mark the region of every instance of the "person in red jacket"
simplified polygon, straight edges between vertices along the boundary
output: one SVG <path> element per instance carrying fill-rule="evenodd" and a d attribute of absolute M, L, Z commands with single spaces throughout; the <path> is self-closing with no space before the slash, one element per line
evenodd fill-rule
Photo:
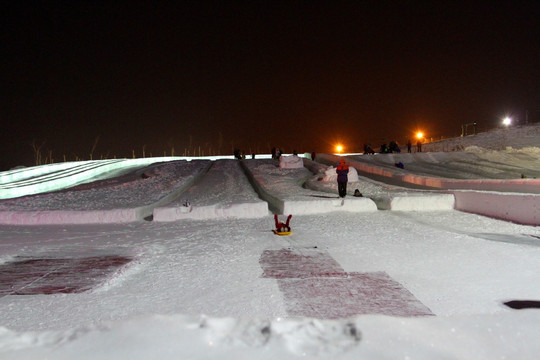
<path fill-rule="evenodd" d="M 287 218 L 286 223 L 280 222 L 278 220 L 278 215 L 276 214 L 275 213 L 274 217 L 276 229 L 277 232 L 290 232 L 291 230 L 290 226 L 289 225 L 291 217 L 292 219 L 292 214 L 290 214 Z"/>
<path fill-rule="evenodd" d="M 348 175 L 349 169 L 348 165 L 346 164 L 344 159 L 340 159 L 339 165 L 336 169 L 339 195 L 342 199 L 346 196 L 347 190 Z"/>

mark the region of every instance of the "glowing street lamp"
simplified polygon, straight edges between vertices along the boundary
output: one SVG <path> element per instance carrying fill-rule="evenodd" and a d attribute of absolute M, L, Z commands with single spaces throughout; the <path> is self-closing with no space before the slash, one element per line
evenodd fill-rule
<path fill-rule="evenodd" d="M 417 132 L 416 136 L 418 139 L 422 139 L 424 136 L 424 134 L 423 133 L 419 131 L 420 132 Z"/>
<path fill-rule="evenodd" d="M 343 151 L 343 146 L 341 145 L 337 145 L 336 148 L 337 152 L 340 153 Z"/>
<path fill-rule="evenodd" d="M 512 121 L 512 119 L 511 118 L 507 116 L 507 117 L 504 118 L 502 122 L 503 124 L 503 125 L 507 126 L 511 125 Z"/>

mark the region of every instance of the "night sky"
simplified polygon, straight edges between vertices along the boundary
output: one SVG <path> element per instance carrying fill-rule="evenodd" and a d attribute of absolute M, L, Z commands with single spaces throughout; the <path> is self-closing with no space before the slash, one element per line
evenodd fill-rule
<path fill-rule="evenodd" d="M 92 158 L 143 156 L 158 156 L 194 152 L 231 154 L 235 146 L 246 152 L 269 153 L 271 146 L 279 146 L 286 152 L 332 152 L 334 143 L 343 142 L 346 151 L 360 151 L 365 142 L 376 146 L 394 139 L 403 144 L 419 128 L 433 139 L 461 135 L 461 124 L 477 122 L 479 130 L 494 128 L 507 113 L 522 123 L 540 121 L 540 6 L 537 1 L 482 2 L 342 1 L 182 1 L 174 2 L 146 1 L 13 1 L 0 5 L 1 27 L 1 171 L 16 165 L 32 166 L 35 162 L 32 142 L 56 161 Z"/>

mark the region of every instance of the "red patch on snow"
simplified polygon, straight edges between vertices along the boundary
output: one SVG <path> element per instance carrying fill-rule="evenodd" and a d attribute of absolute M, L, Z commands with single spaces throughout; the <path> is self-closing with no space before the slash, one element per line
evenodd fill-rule
<path fill-rule="evenodd" d="M 360 314 L 381 314 L 395 316 L 416 316 L 433 315 L 430 310 L 419 301 L 406 289 L 383 272 L 373 273 L 351 273 L 348 278 L 319 278 L 297 279 L 278 279 L 278 285 L 287 300 L 286 304 L 288 315 L 293 316 L 310 317 L 332 319 L 354 316 Z"/>
<path fill-rule="evenodd" d="M 288 314 L 297 317 L 310 317 L 330 319 L 348 317 L 360 314 L 382 314 L 394 316 L 416 316 L 433 315 L 431 311 L 419 301 L 403 286 L 389 277 L 385 272 L 363 273 L 346 273 L 328 253 L 311 250 L 287 250 L 283 249 L 275 251 L 268 250 L 263 252 L 260 261 L 261 266 L 264 270 L 263 277 L 276 278 L 280 289 L 284 296 Z"/>
<path fill-rule="evenodd" d="M 120 256 L 104 256 L 102 257 L 74 258 L 60 258 L 28 259 L 7 263 L 0 266 L 0 297 L 8 295 L 26 295 L 68 293 L 80 293 L 91 289 L 95 286 L 101 284 L 106 278 L 120 267 L 130 262 L 131 258 Z"/>
<path fill-rule="evenodd" d="M 320 277 L 347 277 L 348 275 L 344 270 L 329 254 L 315 250 L 310 249 L 294 250 L 283 249 L 281 250 L 267 250 L 263 252 L 260 261 L 261 266 L 264 270 L 263 277 L 274 278 L 297 278 Z"/>

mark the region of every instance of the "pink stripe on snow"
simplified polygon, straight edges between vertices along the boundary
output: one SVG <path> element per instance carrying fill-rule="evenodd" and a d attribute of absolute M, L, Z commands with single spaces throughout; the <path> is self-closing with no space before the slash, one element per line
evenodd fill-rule
<path fill-rule="evenodd" d="M 309 249 L 295 250 L 282 249 L 274 251 L 270 250 L 264 251 L 260 259 L 260 264 L 264 271 L 263 277 L 273 278 L 277 279 L 280 290 L 284 296 L 288 314 L 293 317 L 308 317 L 332 319 L 355 316 L 361 314 L 381 314 L 395 316 L 417 316 L 434 315 L 431 311 L 419 301 L 403 286 L 389 277 L 385 272 L 363 273 L 346 273 L 328 253 Z"/>
<path fill-rule="evenodd" d="M 263 251 L 260 261 L 261 266 L 264 270 L 263 277 L 276 278 L 296 278 L 319 277 L 347 277 L 347 274 L 341 266 L 327 253 L 322 252 L 310 249 L 294 250 L 283 249 L 278 251 L 270 250 Z"/>

